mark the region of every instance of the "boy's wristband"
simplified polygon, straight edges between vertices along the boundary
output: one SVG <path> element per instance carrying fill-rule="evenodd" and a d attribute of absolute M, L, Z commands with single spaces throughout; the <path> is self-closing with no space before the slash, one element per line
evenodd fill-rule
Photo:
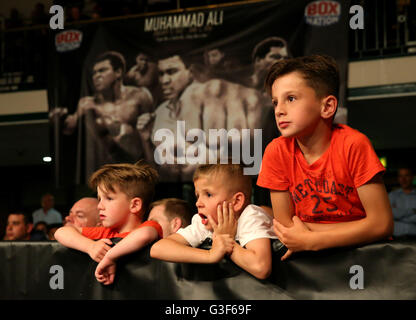
<path fill-rule="evenodd" d="M 116 238 L 110 238 L 110 241 L 112 242 L 112 246 L 111 244 L 110 247 L 114 247 L 117 243 L 121 241 L 123 238 L 119 237 L 114 237 Z"/>
<path fill-rule="evenodd" d="M 277 256 L 279 259 L 284 256 L 288 249 L 279 239 L 272 239 L 272 251 L 273 255 Z"/>

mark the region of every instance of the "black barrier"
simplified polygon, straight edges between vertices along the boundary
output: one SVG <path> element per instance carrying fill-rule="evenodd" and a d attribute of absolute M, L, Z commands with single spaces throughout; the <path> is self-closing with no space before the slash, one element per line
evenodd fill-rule
<path fill-rule="evenodd" d="M 0 299 L 101 299 L 204 300 L 209 299 L 236 300 L 334 299 L 416 299 L 416 240 L 387 241 L 364 246 L 333 249 L 316 252 L 306 252 L 295 254 L 287 261 L 282 262 L 274 256 L 272 276 L 265 280 L 258 280 L 226 259 L 216 265 L 204 265 L 172 263 L 151 259 L 149 255 L 149 248 L 125 257 L 118 262 L 115 283 L 109 286 L 102 285 L 95 280 L 94 273 L 97 264 L 86 254 L 64 247 L 56 242 L 0 242 Z"/>

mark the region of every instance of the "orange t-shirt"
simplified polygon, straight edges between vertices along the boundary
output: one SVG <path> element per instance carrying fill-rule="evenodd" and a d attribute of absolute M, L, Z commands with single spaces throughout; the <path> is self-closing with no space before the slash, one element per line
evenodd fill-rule
<path fill-rule="evenodd" d="M 330 146 L 320 158 L 312 164 L 308 164 L 296 142 L 295 138 L 280 137 L 273 140 L 267 147 L 264 153 L 260 171 L 257 182 L 259 186 L 273 190 L 283 191 L 288 190 L 292 197 L 295 208 L 295 214 L 304 222 L 326 223 L 345 222 L 364 218 L 366 215 L 356 189 L 368 182 L 378 173 L 385 171 L 368 138 L 360 132 L 345 125 L 334 125 L 331 138 Z"/>
<path fill-rule="evenodd" d="M 114 229 L 103 227 L 84 227 L 81 234 L 90 239 L 96 240 L 98 239 L 123 238 L 127 236 L 131 232 L 117 233 Z M 160 224 L 155 221 L 149 220 L 141 224 L 138 228 L 141 228 L 146 226 L 155 228 L 158 233 L 159 239 L 163 238 L 163 232 Z"/>

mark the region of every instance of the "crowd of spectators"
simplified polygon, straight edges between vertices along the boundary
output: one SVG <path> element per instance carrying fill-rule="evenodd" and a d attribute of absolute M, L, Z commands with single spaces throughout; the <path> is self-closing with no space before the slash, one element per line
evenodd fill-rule
<path fill-rule="evenodd" d="M 93 19 L 105 18 L 168 10 L 172 10 L 180 8 L 186 8 L 240 1 L 240 0 L 172 0 L 80 0 L 54 0 L 53 5 L 61 5 L 64 9 L 66 22 L 71 23 Z M 12 29 L 21 27 L 48 24 L 50 19 L 49 8 L 40 2 L 35 4 L 31 12 L 30 17 L 25 17 L 15 8 L 11 9 L 8 17 L 5 17 L 5 29 Z"/>
<path fill-rule="evenodd" d="M 98 201 L 96 198 L 84 197 L 75 202 L 67 215 L 63 215 L 54 208 L 54 196 L 50 193 L 46 193 L 41 198 L 41 207 L 30 214 L 22 210 L 15 210 L 8 214 L 7 219 L 6 228 L 4 232 L 3 240 L 18 241 L 32 241 L 55 240 L 54 234 L 56 230 L 64 225 L 72 225 L 78 227 L 94 227 L 102 225 L 99 218 Z"/>
<path fill-rule="evenodd" d="M 54 195 L 47 193 L 41 197 L 41 208 L 37 209 L 31 214 L 19 210 L 11 212 L 7 217 L 7 221 L 2 240 L 21 241 L 30 241 L 55 240 L 54 235 L 55 231 L 60 227 L 64 225 L 72 225 L 76 227 L 93 227 L 102 225 L 99 218 L 98 201 L 96 198 L 86 197 L 80 199 L 74 203 L 67 214 L 63 215 L 54 208 Z M 392 189 L 389 195 L 391 205 L 394 219 L 394 229 L 393 238 L 410 238 L 416 237 L 416 189 L 414 186 L 414 170 L 408 166 L 403 165 L 398 168 L 397 175 L 397 180 L 398 186 Z M 262 207 L 272 215 L 271 208 Z"/>

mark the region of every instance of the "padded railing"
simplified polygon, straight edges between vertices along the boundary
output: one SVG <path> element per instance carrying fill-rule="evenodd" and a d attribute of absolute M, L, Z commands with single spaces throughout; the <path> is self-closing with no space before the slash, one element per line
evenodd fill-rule
<path fill-rule="evenodd" d="M 170 263 L 153 259 L 149 255 L 149 247 L 125 257 L 118 262 L 116 278 L 113 285 L 105 286 L 95 281 L 94 272 L 97 264 L 87 254 L 63 247 L 58 242 L 0 242 L 0 299 L 150 299 L 189 300 L 222 299 L 278 300 L 287 299 L 416 299 L 416 240 L 397 240 L 361 246 L 295 254 L 288 260 L 281 263 L 276 255 L 274 258 L 272 275 L 267 280 L 258 280 L 238 267 L 232 262 L 226 259 L 216 265 L 205 265 Z"/>

